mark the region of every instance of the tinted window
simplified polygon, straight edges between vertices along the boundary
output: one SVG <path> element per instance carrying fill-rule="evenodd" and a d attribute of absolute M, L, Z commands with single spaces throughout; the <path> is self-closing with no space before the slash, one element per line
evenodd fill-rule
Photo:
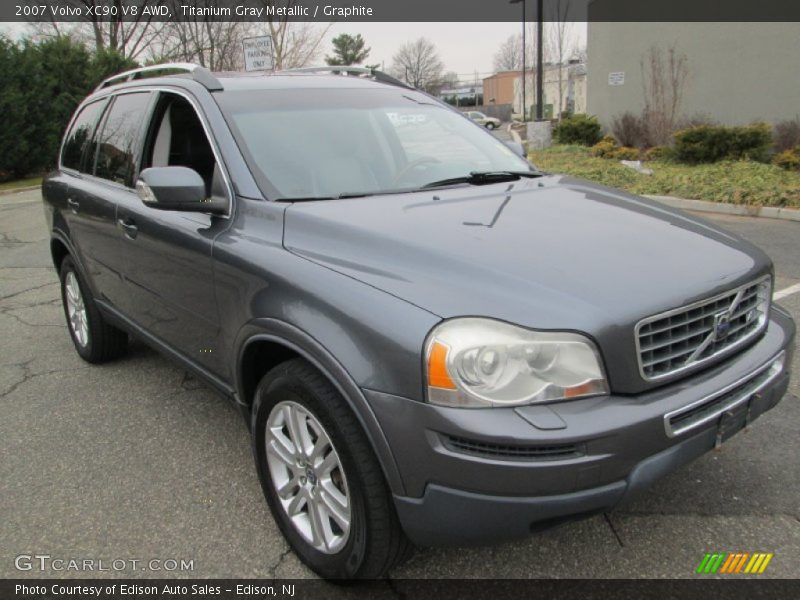
<path fill-rule="evenodd" d="M 460 114 L 419 92 L 387 88 L 324 89 L 324 93 L 310 93 L 306 90 L 229 91 L 216 96 L 245 152 L 245 157 L 269 198 L 334 198 L 340 195 L 416 189 L 429 183 L 444 179 L 467 176 L 473 171 L 529 170 L 531 166 L 488 132 L 471 124 Z"/>
<path fill-rule="evenodd" d="M 65 141 L 61 159 L 62 166 L 77 170 L 83 170 L 83 158 L 103 109 L 106 101 L 98 101 L 83 107 L 76 118 L 70 131 Z"/>
<path fill-rule="evenodd" d="M 118 96 L 111 107 L 98 140 L 97 160 L 95 172 L 97 176 L 130 186 L 133 172 L 134 154 L 139 133 L 145 118 L 145 113 L 150 97 L 150 93 L 131 93 Z"/>

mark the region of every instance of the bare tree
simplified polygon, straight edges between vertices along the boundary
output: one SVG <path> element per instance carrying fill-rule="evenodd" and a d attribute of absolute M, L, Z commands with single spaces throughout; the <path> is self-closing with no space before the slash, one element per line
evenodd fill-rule
<path fill-rule="evenodd" d="M 174 60 L 197 63 L 213 71 L 228 71 L 241 69 L 243 64 L 242 41 L 252 29 L 252 24 L 216 21 L 211 16 L 186 17 L 180 21 L 170 22 L 164 33 L 158 54 L 153 56 L 160 62 L 167 60 Z"/>
<path fill-rule="evenodd" d="M 291 20 L 288 15 L 271 15 L 267 12 L 266 21 L 268 32 L 272 37 L 275 70 L 303 67 L 310 65 L 318 60 L 322 51 L 321 44 L 332 23 L 320 28 L 312 23 Z M 265 9 L 286 8 L 288 14 L 295 5 L 295 0 L 258 0 Z"/>
<path fill-rule="evenodd" d="M 444 66 L 433 43 L 423 37 L 416 39 L 401 46 L 393 57 L 392 70 L 394 74 L 414 87 L 428 91 L 433 91 L 441 82 Z"/>
<path fill-rule="evenodd" d="M 43 37 L 56 36 L 68 34 L 100 51 L 109 50 L 117 52 L 126 58 L 139 59 L 147 55 L 159 39 L 167 23 L 153 22 L 153 16 L 142 11 L 146 7 L 153 7 L 160 4 L 160 0 L 137 0 L 135 13 L 130 11 L 130 7 L 121 0 L 114 0 L 110 3 L 103 0 L 63 0 L 68 4 L 81 8 L 82 15 L 87 15 L 84 21 L 73 23 L 58 22 L 52 19 L 31 24 L 36 36 Z M 96 8 L 111 5 L 116 8 L 115 14 L 101 17 L 104 13 Z M 127 12 L 123 12 L 123 6 L 127 8 Z"/>
<path fill-rule="evenodd" d="M 270 34 L 273 40 L 273 50 L 276 69 L 286 69 L 297 68 L 310 65 L 318 61 L 322 49 L 321 44 L 331 25 L 322 28 L 310 23 L 304 22 L 290 21 L 286 19 L 268 18 L 267 23 Z"/>
<path fill-rule="evenodd" d="M 508 37 L 500 46 L 494 56 L 493 64 L 495 71 L 517 71 L 522 69 L 522 38 L 521 34 L 516 34 Z"/>
<path fill-rule="evenodd" d="M 670 46 L 665 53 L 654 44 L 640 60 L 642 75 L 644 102 L 643 119 L 647 125 L 651 144 L 662 145 L 669 143 L 679 117 L 686 81 L 689 73 L 688 60 L 685 54 L 679 53 L 674 45 Z"/>
<path fill-rule="evenodd" d="M 459 84 L 459 75 L 453 71 L 448 71 L 443 74 L 440 79 L 440 83 L 443 88 L 452 90 L 457 88 Z"/>
<path fill-rule="evenodd" d="M 553 9 L 547 33 L 548 39 L 546 43 L 551 60 L 557 65 L 558 85 L 558 105 L 557 116 L 560 122 L 563 109 L 564 85 L 564 65 L 567 61 L 572 45 L 572 29 L 573 23 L 566 21 L 570 8 L 570 0 L 557 0 L 547 5 Z"/>

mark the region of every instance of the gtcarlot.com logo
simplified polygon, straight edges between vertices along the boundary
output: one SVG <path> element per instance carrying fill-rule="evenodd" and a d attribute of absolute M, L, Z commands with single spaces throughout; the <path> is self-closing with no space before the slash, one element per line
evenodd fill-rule
<path fill-rule="evenodd" d="M 737 553 L 706 553 L 696 570 L 697 574 L 760 574 L 764 572 L 775 554 L 771 553 L 752 553 L 741 552 Z"/>
<path fill-rule="evenodd" d="M 91 572 L 128 571 L 176 572 L 185 571 L 194 571 L 194 559 L 156 558 L 147 559 L 129 558 L 68 558 L 54 557 L 48 554 L 21 554 L 15 557 L 14 566 L 19 571 Z"/>

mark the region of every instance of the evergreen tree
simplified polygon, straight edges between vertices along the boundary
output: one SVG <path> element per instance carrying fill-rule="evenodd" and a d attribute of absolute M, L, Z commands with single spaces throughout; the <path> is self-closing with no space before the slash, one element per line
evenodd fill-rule
<path fill-rule="evenodd" d="M 362 63 L 368 56 L 370 52 L 370 48 L 365 46 L 365 41 L 360 34 L 353 36 L 343 33 L 333 38 L 332 42 L 333 46 L 333 56 L 326 56 L 326 61 L 328 65 L 339 65 L 348 66 Z"/>

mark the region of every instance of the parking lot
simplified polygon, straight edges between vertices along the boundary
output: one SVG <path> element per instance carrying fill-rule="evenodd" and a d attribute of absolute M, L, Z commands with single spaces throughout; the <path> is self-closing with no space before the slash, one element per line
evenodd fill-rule
<path fill-rule="evenodd" d="M 14 558 L 21 554 L 46 554 L 59 558 L 193 560 L 193 571 L 133 570 L 73 573 L 68 576 L 308 577 L 312 575 L 287 548 L 265 505 L 253 465 L 248 432 L 242 417 L 230 404 L 147 347 L 134 341 L 126 358 L 103 366 L 89 366 L 76 356 L 65 327 L 56 274 L 51 265 L 39 190 L 0 196 L 0 475 L 3 491 L 0 495 L 0 577 L 33 577 L 66 575 L 52 571 L 17 572 Z M 797 375 L 781 405 L 712 453 L 657 483 L 628 507 L 500 546 L 422 550 L 392 574 L 392 578 L 465 577 L 599 577 L 616 578 L 691 577 L 706 552 L 771 552 L 775 555 L 762 577 L 800 578 L 800 401 Z M 800 222 L 705 215 L 766 249 L 776 262 L 776 291 L 800 284 Z M 800 292 L 785 296 L 780 302 L 800 321 Z M 800 352 L 794 358 L 794 373 L 800 373 Z"/>

